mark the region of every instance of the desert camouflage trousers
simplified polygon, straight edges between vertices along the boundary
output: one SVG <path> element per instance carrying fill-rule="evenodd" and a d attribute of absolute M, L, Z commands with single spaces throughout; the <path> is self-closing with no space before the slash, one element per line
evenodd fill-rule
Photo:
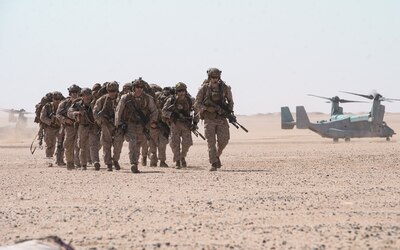
<path fill-rule="evenodd" d="M 86 166 L 88 161 L 90 160 L 94 163 L 95 162 L 99 162 L 99 145 L 100 135 L 99 130 L 97 126 L 84 126 L 80 125 L 78 129 L 78 145 L 80 149 L 80 162 L 82 166 Z"/>
<path fill-rule="evenodd" d="M 66 162 L 69 163 L 73 163 L 76 165 L 80 165 L 79 154 L 79 148 L 77 142 L 78 128 L 74 126 L 65 126 L 65 140 L 64 145 Z"/>
<path fill-rule="evenodd" d="M 109 165 L 113 164 L 113 161 L 119 161 L 122 148 L 123 144 L 123 135 L 115 136 L 116 129 L 114 125 L 108 122 L 103 122 L 101 126 L 101 141 L 103 149 L 103 157 L 105 165 Z"/>
<path fill-rule="evenodd" d="M 226 118 L 218 117 L 214 119 L 204 119 L 205 136 L 207 140 L 209 157 L 209 161 L 211 164 L 217 162 L 217 157 L 221 157 L 220 156 L 227 145 L 229 141 L 230 137 L 229 126 Z"/>
<path fill-rule="evenodd" d="M 152 138 L 154 142 L 150 141 L 149 144 L 152 145 L 151 149 L 150 158 L 151 164 L 157 164 L 158 160 L 165 162 L 166 160 L 166 149 L 168 142 L 168 138 L 167 138 L 162 134 L 158 128 L 150 128 L 150 135 Z"/>
<path fill-rule="evenodd" d="M 44 130 L 44 140 L 46 144 L 46 149 L 45 151 L 46 157 L 53 157 L 56 147 L 56 145 L 58 133 L 60 129 L 58 128 L 49 127 L 45 127 Z"/>
<path fill-rule="evenodd" d="M 186 157 L 190 147 L 191 146 L 193 145 L 193 141 L 190 129 L 187 127 L 182 123 L 178 121 L 176 123 L 172 123 L 170 127 L 171 128 L 170 141 L 170 146 L 173 153 L 173 162 L 180 161 L 181 159 Z"/>
<path fill-rule="evenodd" d="M 130 162 L 131 165 L 135 164 L 136 165 L 138 164 L 138 160 L 140 155 L 140 149 L 147 140 L 147 139 L 143 132 L 143 127 L 140 123 L 128 122 L 127 125 L 127 130 L 125 134 L 125 140 L 128 141 L 129 156 Z M 155 145 L 152 141 L 149 142 L 149 149 L 151 154 L 156 150 Z M 150 135 L 151 137 L 151 133 L 150 131 Z"/>

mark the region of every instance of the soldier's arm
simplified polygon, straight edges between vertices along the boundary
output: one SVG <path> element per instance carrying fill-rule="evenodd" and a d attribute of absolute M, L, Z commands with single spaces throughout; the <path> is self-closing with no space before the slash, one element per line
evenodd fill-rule
<path fill-rule="evenodd" d="M 72 119 L 75 120 L 75 119 L 79 112 L 78 105 L 79 104 L 75 103 L 68 109 L 67 114 L 67 116 Z"/>
<path fill-rule="evenodd" d="M 196 96 L 196 99 L 194 105 L 195 110 L 197 110 L 197 112 L 201 113 L 207 109 L 207 108 L 203 103 L 203 102 L 205 95 L 205 87 L 202 86 L 199 90 Z"/>
<path fill-rule="evenodd" d="M 129 94 L 125 94 L 121 96 L 121 98 L 118 103 L 115 112 L 115 126 L 117 127 L 121 124 L 123 123 L 122 118 L 123 112 L 125 107 L 127 96 Z"/>
<path fill-rule="evenodd" d="M 48 118 L 47 109 L 47 105 L 45 105 L 42 109 L 40 115 L 40 121 L 46 124 L 47 125 L 51 125 L 52 121 L 52 120 L 49 116 Z"/>
<path fill-rule="evenodd" d="M 231 87 L 227 85 L 227 91 L 226 96 L 228 104 L 229 109 L 232 111 L 233 111 L 234 104 L 233 97 L 231 89 Z"/>
<path fill-rule="evenodd" d="M 166 119 L 170 119 L 172 114 L 172 113 L 169 109 L 170 105 L 171 106 L 172 99 L 170 96 L 166 101 L 163 107 L 162 108 L 161 112 L 162 116 L 162 118 Z"/>
<path fill-rule="evenodd" d="M 149 95 L 150 99 L 149 97 L 149 102 L 148 106 L 150 111 L 150 123 L 156 123 L 158 119 L 158 110 L 154 100 L 154 98 Z"/>
<path fill-rule="evenodd" d="M 103 106 L 105 98 L 103 96 L 99 98 L 95 103 L 93 110 L 93 114 L 94 118 L 97 122 L 101 122 L 102 118 L 100 114 L 99 114 Z"/>
<path fill-rule="evenodd" d="M 65 120 L 68 119 L 63 115 L 61 114 L 61 110 L 62 112 L 65 108 L 67 101 L 68 100 L 65 100 L 61 102 L 58 107 L 56 113 L 56 118 L 61 122 L 59 123 L 65 124 Z"/>

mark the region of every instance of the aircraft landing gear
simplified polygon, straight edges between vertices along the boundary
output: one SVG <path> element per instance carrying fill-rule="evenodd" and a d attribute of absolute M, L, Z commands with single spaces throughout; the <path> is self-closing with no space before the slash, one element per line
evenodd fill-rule
<path fill-rule="evenodd" d="M 386 137 L 386 141 L 390 141 L 390 137 Z"/>
<path fill-rule="evenodd" d="M 333 138 L 333 142 L 336 143 L 338 143 L 339 139 L 340 138 Z"/>
<path fill-rule="evenodd" d="M 350 138 L 345 138 L 345 142 L 350 142 Z"/>

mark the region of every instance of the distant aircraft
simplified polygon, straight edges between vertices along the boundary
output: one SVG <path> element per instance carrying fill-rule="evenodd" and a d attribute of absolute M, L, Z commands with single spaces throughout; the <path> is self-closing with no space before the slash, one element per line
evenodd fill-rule
<path fill-rule="evenodd" d="M 339 139 L 343 139 L 350 142 L 350 138 L 381 137 L 386 138 L 387 142 L 395 134 L 394 130 L 389 127 L 383 120 L 385 111 L 385 106 L 380 104 L 381 101 L 389 101 L 400 100 L 398 99 L 383 98 L 381 94 L 375 93 L 377 94 L 369 96 L 365 95 L 363 97 L 374 100 L 372 108 L 370 113 L 365 115 L 345 115 L 341 114 L 337 115 L 332 115 L 329 120 L 324 120 L 313 123 L 310 121 L 304 107 L 300 106 L 296 106 L 296 121 L 294 121 L 293 117 L 288 107 L 281 107 L 281 129 L 293 129 L 295 125 L 299 129 L 309 129 L 325 138 L 332 138 L 334 142 L 338 142 Z M 347 92 L 346 93 L 358 95 L 362 96 L 363 95 Z"/>
<path fill-rule="evenodd" d="M 0 109 L 0 111 L 6 112 L 9 114 L 8 121 L 12 123 L 16 123 L 16 128 L 26 128 L 27 126 L 27 117 L 24 116 L 27 114 L 34 114 L 30 112 L 27 112 L 23 109 L 18 110 L 12 109 Z M 15 115 L 18 114 L 18 116 Z"/>

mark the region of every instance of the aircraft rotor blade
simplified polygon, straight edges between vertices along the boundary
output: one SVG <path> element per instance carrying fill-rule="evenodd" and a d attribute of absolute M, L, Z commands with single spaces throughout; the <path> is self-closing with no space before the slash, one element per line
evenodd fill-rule
<path fill-rule="evenodd" d="M 367 95 L 361 94 L 350 92 L 345 91 L 341 91 L 339 92 L 350 94 L 355 95 L 366 98 L 371 100 L 375 98 L 374 97 L 373 95 Z"/>
<path fill-rule="evenodd" d="M 332 101 L 332 98 L 324 97 L 311 94 L 308 94 L 308 96 L 311 96 L 324 99 L 331 101 Z"/>

